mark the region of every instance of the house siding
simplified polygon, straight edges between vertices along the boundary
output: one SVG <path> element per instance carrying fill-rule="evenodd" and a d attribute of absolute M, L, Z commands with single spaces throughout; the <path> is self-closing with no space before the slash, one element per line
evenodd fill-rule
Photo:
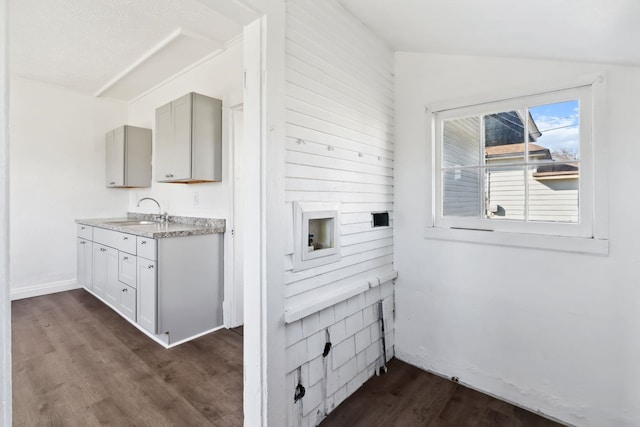
<path fill-rule="evenodd" d="M 286 2 L 286 124 L 285 195 L 288 213 L 287 226 L 290 232 L 285 260 L 285 299 L 288 313 L 313 304 L 318 307 L 292 319 L 286 324 L 287 347 L 287 388 L 292 398 L 299 382 L 306 388 L 305 397 L 289 407 L 288 426 L 315 425 L 330 411 L 368 379 L 383 362 L 378 301 L 393 305 L 393 284 L 390 275 L 393 271 L 393 249 L 394 145 L 393 52 L 335 1 L 290 0 Z M 330 203 L 338 206 L 340 222 L 340 257 L 338 261 L 311 268 L 293 270 L 294 231 L 293 207 L 296 202 Z M 371 212 L 389 211 L 390 227 L 371 228 Z M 387 355 L 393 355 L 393 315 L 387 318 Z M 325 377 L 322 354 L 328 339 L 333 348 L 326 358 L 327 372 Z M 344 289 L 357 289 L 353 295 L 344 294 Z M 330 29 L 321 22 L 332 22 Z"/>

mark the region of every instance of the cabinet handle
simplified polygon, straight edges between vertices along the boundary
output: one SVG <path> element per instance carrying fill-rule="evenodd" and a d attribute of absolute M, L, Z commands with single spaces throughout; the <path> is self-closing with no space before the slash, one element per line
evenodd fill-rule
<path fill-rule="evenodd" d="M 172 174 L 166 174 L 165 177 L 168 178 L 172 178 L 175 176 Z"/>
<path fill-rule="evenodd" d="M 86 228 L 83 226 L 81 226 L 80 229 L 83 230 Z"/>
<path fill-rule="evenodd" d="M 148 269 L 152 269 L 155 267 L 152 265 L 148 265 Z"/>
<path fill-rule="evenodd" d="M 86 244 L 86 241 L 80 241 L 80 244 Z"/>
<path fill-rule="evenodd" d="M 128 257 L 126 256 L 124 257 L 123 258 L 124 261 L 128 260 Z"/>
<path fill-rule="evenodd" d="M 147 244 L 147 241 L 143 240 L 141 241 L 141 245 Z"/>
<path fill-rule="evenodd" d="M 115 182 L 111 181 L 113 182 L 110 182 L 110 185 L 115 185 Z"/>
<path fill-rule="evenodd" d="M 128 237 L 124 236 L 123 239 L 124 240 L 128 240 Z"/>
<path fill-rule="evenodd" d="M 122 291 L 123 292 L 127 292 L 128 291 L 125 287 Z"/>
<path fill-rule="evenodd" d="M 106 249 L 104 248 L 100 248 L 101 253 L 102 252 L 106 252 Z"/>

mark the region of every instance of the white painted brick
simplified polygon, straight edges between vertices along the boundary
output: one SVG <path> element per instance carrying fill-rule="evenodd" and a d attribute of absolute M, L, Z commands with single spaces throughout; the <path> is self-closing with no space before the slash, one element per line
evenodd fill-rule
<path fill-rule="evenodd" d="M 367 367 L 366 359 L 366 355 L 364 351 L 363 353 L 358 354 L 356 357 L 357 364 L 357 368 L 358 372 L 366 371 Z"/>
<path fill-rule="evenodd" d="M 303 416 L 307 416 L 308 414 L 313 412 L 314 417 L 312 418 L 315 424 L 315 411 L 322 402 L 322 390 L 321 383 L 318 383 L 312 386 L 307 386 L 305 396 L 302 398 L 304 407 L 303 408 Z"/>
<path fill-rule="evenodd" d="M 345 321 L 346 332 L 347 336 L 355 335 L 356 331 L 357 332 L 364 328 L 363 315 L 361 310 L 347 317 Z"/>
<path fill-rule="evenodd" d="M 364 381 L 364 376 L 359 374 L 356 374 L 352 379 L 347 382 L 347 394 L 350 395 L 352 394 L 359 389 L 362 385 Z"/>
<path fill-rule="evenodd" d="M 377 309 L 377 305 L 373 305 L 366 307 L 363 311 L 363 320 L 365 325 L 369 325 L 373 323 L 378 321 Z"/>
<path fill-rule="evenodd" d="M 369 346 L 365 351 L 366 358 L 366 362 L 368 365 L 377 362 L 380 357 L 381 359 L 382 353 L 382 349 L 381 345 L 379 341 L 377 341 Z"/>
<path fill-rule="evenodd" d="M 392 330 L 389 332 L 385 333 L 385 344 L 387 347 L 391 347 L 395 345 L 395 334 L 393 330 Z"/>
<path fill-rule="evenodd" d="M 302 323 L 299 319 L 299 321 L 294 322 L 287 325 L 285 330 L 286 334 L 286 346 L 289 346 L 301 340 L 302 338 Z"/>
<path fill-rule="evenodd" d="M 346 386 L 343 386 L 334 393 L 332 397 L 333 401 L 332 400 L 332 405 L 330 408 L 334 409 L 338 406 L 346 399 L 347 395 L 347 391 Z"/>
<path fill-rule="evenodd" d="M 340 367 L 351 358 L 355 357 L 355 340 L 353 336 L 349 337 L 339 344 L 333 347 L 331 352 L 333 365 L 334 370 Z"/>
<path fill-rule="evenodd" d="M 287 348 L 286 353 L 287 362 L 286 367 L 288 372 L 295 370 L 298 367 L 307 362 L 307 344 L 306 340 L 302 340 Z"/>
<path fill-rule="evenodd" d="M 324 367 L 323 365 L 324 357 L 320 356 L 312 360 L 307 364 L 308 368 L 309 375 L 308 382 L 309 385 L 314 385 L 323 378 L 324 374 Z"/>
<path fill-rule="evenodd" d="M 327 390 L 327 395 L 331 395 L 337 391 L 340 387 L 339 378 L 339 372 L 336 370 L 328 369 L 327 372 L 326 384 Z"/>
<path fill-rule="evenodd" d="M 326 340 L 326 331 L 322 330 L 317 332 L 311 336 L 306 339 L 307 343 L 307 354 L 309 358 L 314 358 L 318 356 L 322 355 Z"/>
<path fill-rule="evenodd" d="M 304 338 L 308 337 L 314 334 L 320 330 L 319 321 L 319 316 L 317 312 L 313 314 L 308 316 L 302 319 L 302 330 Z"/>
<path fill-rule="evenodd" d="M 341 342 L 347 337 L 346 333 L 345 320 L 342 320 L 329 327 L 330 339 L 334 347 Z"/>
<path fill-rule="evenodd" d="M 307 387 L 310 382 L 309 381 L 309 363 L 306 363 L 302 364 L 301 369 L 300 379 L 303 386 Z"/>
<path fill-rule="evenodd" d="M 350 381 L 357 376 L 357 361 L 355 357 L 354 357 L 348 361 L 343 365 L 339 369 L 339 381 L 341 386 L 346 384 Z"/>
<path fill-rule="evenodd" d="M 380 287 L 378 286 L 371 289 L 365 293 L 365 304 L 368 306 L 372 305 L 376 303 L 381 299 L 380 294 Z"/>
<path fill-rule="evenodd" d="M 375 323 L 371 324 L 370 329 L 372 342 L 374 342 L 380 339 L 381 335 L 381 327 L 379 321 Z"/>
<path fill-rule="evenodd" d="M 390 346 L 392 347 L 387 346 L 386 349 L 386 359 L 387 361 L 394 357 L 394 347 Z"/>
<path fill-rule="evenodd" d="M 355 348 L 356 354 L 360 353 L 368 347 L 371 343 L 371 337 L 370 328 L 366 327 L 355 334 Z"/>
<path fill-rule="evenodd" d="M 347 317 L 347 301 L 342 301 L 334 306 L 335 318 L 336 322 L 343 319 Z"/>
<path fill-rule="evenodd" d="M 379 285 L 381 298 L 384 299 L 389 296 L 393 295 L 394 287 L 393 283 L 394 282 L 390 281 L 389 282 Z"/>
<path fill-rule="evenodd" d="M 347 300 L 347 317 L 357 312 L 362 310 L 365 306 L 365 298 L 363 293 L 361 293 Z"/>
<path fill-rule="evenodd" d="M 319 328 L 322 330 L 326 328 L 335 323 L 335 310 L 333 306 L 320 311 L 319 316 Z"/>

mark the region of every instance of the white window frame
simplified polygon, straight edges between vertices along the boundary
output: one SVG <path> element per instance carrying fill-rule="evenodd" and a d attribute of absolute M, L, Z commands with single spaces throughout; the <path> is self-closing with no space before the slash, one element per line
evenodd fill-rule
<path fill-rule="evenodd" d="M 608 255 L 608 231 L 606 173 L 606 156 L 603 120 L 605 108 L 604 79 L 603 75 L 590 75 L 570 81 L 515 90 L 462 100 L 433 104 L 426 108 L 431 169 L 430 180 L 431 195 L 428 221 L 425 234 L 426 238 L 521 247 L 528 247 Z M 580 103 L 580 134 L 579 223 L 526 222 L 514 220 L 452 217 L 442 215 L 443 198 L 442 175 L 442 151 L 441 124 L 444 119 L 477 114 L 484 114 L 564 101 L 576 98 Z"/>

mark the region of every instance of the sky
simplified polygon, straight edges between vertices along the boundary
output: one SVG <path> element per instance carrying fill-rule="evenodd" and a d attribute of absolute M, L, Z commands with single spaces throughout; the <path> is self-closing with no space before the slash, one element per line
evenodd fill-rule
<path fill-rule="evenodd" d="M 563 102 L 532 107 L 529 110 L 535 122 L 542 134 L 535 143 L 548 149 L 553 153 L 565 149 L 579 158 L 579 105 L 577 100 Z"/>

